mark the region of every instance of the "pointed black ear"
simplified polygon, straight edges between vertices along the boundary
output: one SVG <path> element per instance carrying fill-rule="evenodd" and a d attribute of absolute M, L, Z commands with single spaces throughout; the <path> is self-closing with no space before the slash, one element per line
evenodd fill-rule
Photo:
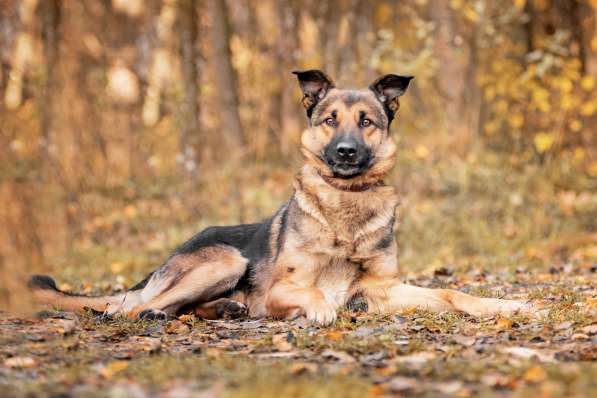
<path fill-rule="evenodd" d="M 406 92 L 410 81 L 415 77 L 411 76 L 402 76 L 393 74 L 389 74 L 379 78 L 368 87 L 375 93 L 377 97 L 384 106 L 388 118 L 388 122 L 391 122 L 399 108 L 399 103 L 398 98 Z"/>
<path fill-rule="evenodd" d="M 322 71 L 313 69 L 314 70 L 298 71 L 291 72 L 296 75 L 299 81 L 300 87 L 303 93 L 302 103 L 307 111 L 307 116 L 310 118 L 314 107 L 322 100 L 330 89 L 334 87 L 334 84 L 330 78 Z"/>

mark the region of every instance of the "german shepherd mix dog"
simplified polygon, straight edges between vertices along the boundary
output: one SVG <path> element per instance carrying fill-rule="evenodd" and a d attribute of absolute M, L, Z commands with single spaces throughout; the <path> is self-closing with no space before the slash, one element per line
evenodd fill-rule
<path fill-rule="evenodd" d="M 525 310 L 526 304 L 518 301 L 475 297 L 453 290 L 423 288 L 402 284 L 398 278 L 397 245 L 395 238 L 397 197 L 394 187 L 384 184 L 384 178 L 395 164 L 396 144 L 388 129 L 399 108 L 399 97 L 405 93 L 412 77 L 391 74 L 381 77 L 364 90 L 339 90 L 321 70 L 293 72 L 298 77 L 310 126 L 302 135 L 302 151 L 305 161 L 294 182 L 294 194 L 271 218 L 261 223 L 207 228 L 182 245 L 152 274 L 125 293 L 100 297 L 87 297 L 61 292 L 49 276 L 34 276 L 29 284 L 38 301 L 68 310 L 78 310 L 86 307 L 109 314 L 124 313 L 133 318 L 165 318 L 192 306 L 197 314 L 206 318 L 235 317 L 247 312 L 250 317 L 273 317 L 289 319 L 301 316 L 324 326 L 334 322 L 338 309 L 358 297 L 366 303 L 368 312 L 389 313 L 412 306 L 437 311 L 453 310 L 479 316 Z"/>

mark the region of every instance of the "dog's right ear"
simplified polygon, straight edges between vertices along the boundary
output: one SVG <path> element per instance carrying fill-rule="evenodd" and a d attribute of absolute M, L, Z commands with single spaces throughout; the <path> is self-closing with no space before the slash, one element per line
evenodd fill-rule
<path fill-rule="evenodd" d="M 330 78 L 322 71 L 313 69 L 314 70 L 298 71 L 291 72 L 297 76 L 303 95 L 302 103 L 307 112 L 307 116 L 310 118 L 314 107 L 324 98 L 328 91 L 334 87 L 334 84 Z"/>

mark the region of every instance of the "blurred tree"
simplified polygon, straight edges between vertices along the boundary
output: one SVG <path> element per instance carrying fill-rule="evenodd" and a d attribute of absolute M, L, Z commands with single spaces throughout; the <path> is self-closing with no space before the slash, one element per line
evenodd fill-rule
<path fill-rule="evenodd" d="M 206 0 L 106 0 L 102 1 L 0 0 L 0 208 L 0 224 L 15 230 L 3 231 L 1 252 L 3 273 L 10 276 L 14 254 L 27 251 L 17 267 L 43 267 L 45 262 L 78 243 L 128 237 L 152 223 L 138 222 L 135 215 L 168 215 L 187 222 L 209 210 L 218 221 L 254 220 L 271 207 L 261 191 L 245 189 L 243 177 L 263 181 L 267 189 L 281 194 L 285 173 L 270 176 L 272 168 L 289 171 L 300 156 L 297 146 L 306 121 L 299 102 L 300 94 L 290 70 L 317 67 L 327 71 L 340 86 L 363 87 L 385 72 L 416 75 L 393 129 L 400 130 L 401 148 L 415 147 L 415 159 L 429 161 L 442 154 L 430 147 L 447 144 L 446 156 L 458 156 L 466 160 L 471 152 L 485 147 L 511 156 L 513 163 L 528 164 L 561 161 L 568 168 L 591 179 L 597 176 L 597 137 L 595 131 L 597 112 L 597 49 L 595 0 L 333 0 Z M 247 162 L 247 170 L 235 170 L 239 156 Z M 204 195 L 217 180 L 218 195 Z M 166 203 L 163 210 L 155 210 L 156 203 Z"/>
<path fill-rule="evenodd" d="M 235 72 L 232 65 L 230 47 L 230 29 L 228 13 L 228 9 L 226 1 L 214 0 L 209 0 L 208 4 L 211 20 L 211 33 L 213 48 L 213 59 L 215 70 L 215 79 L 218 96 L 221 100 L 221 105 L 219 111 L 220 119 L 222 126 L 223 135 L 229 146 L 239 148 L 244 140 L 244 136 L 238 110 L 238 104 L 239 98 L 236 86 L 236 81 Z"/>
<path fill-rule="evenodd" d="M 196 162 L 195 155 L 198 149 L 200 132 L 199 117 L 199 83 L 200 79 L 198 67 L 198 56 L 197 43 L 198 39 L 197 4 L 196 0 L 179 0 L 179 12 L 180 24 L 179 28 L 181 53 L 183 98 L 180 108 L 181 129 L 180 136 L 180 152 L 184 154 L 185 158 L 185 163 L 187 171 L 192 172 L 196 171 Z"/>

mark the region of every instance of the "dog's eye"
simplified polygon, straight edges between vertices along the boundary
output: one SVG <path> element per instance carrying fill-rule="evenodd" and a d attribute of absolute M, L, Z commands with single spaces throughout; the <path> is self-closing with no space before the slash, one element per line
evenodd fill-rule
<path fill-rule="evenodd" d="M 360 123 L 360 127 L 367 127 L 371 125 L 372 123 L 373 122 L 369 119 L 362 119 Z"/>
<path fill-rule="evenodd" d="M 324 122 L 329 126 L 334 127 L 335 127 L 336 123 L 335 119 L 330 117 L 328 118 L 326 118 Z"/>

